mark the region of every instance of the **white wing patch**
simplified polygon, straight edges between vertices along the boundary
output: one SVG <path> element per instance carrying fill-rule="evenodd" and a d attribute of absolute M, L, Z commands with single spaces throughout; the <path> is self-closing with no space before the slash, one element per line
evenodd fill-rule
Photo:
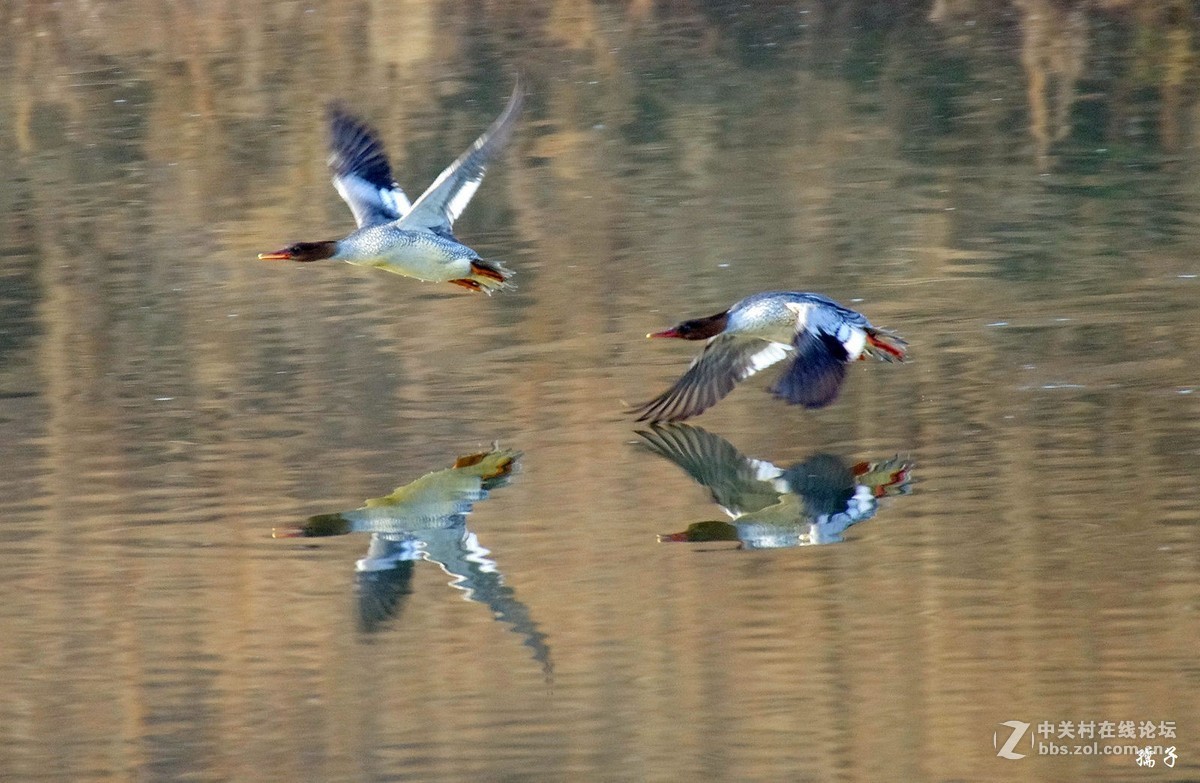
<path fill-rule="evenodd" d="M 768 342 L 761 350 L 753 354 L 739 378 L 744 379 L 785 359 L 794 350 L 791 346 L 773 342 Z"/>
<path fill-rule="evenodd" d="M 754 478 L 759 481 L 769 482 L 781 476 L 783 472 L 778 466 L 766 461 L 755 459 L 747 459 L 747 464 L 754 469 Z"/>
<path fill-rule="evenodd" d="M 455 193 L 446 205 L 446 216 L 451 224 L 458 219 L 480 186 L 483 178 L 481 176 L 475 179 L 466 181 Z"/>
<path fill-rule="evenodd" d="M 401 217 L 411 209 L 411 203 L 403 192 L 397 189 L 381 190 L 380 195 L 381 200 L 399 214 Z"/>
<path fill-rule="evenodd" d="M 474 143 L 443 171 L 416 201 L 402 219 L 404 228 L 423 228 L 428 230 L 449 232 L 481 184 L 491 159 L 507 144 L 524 103 L 524 90 L 519 80 L 504 110 Z"/>
<path fill-rule="evenodd" d="M 748 458 L 746 463 L 755 470 L 754 478 L 759 481 L 767 483 L 776 492 L 783 496 L 794 493 L 784 476 L 785 471 L 771 462 L 756 459 Z"/>
<path fill-rule="evenodd" d="M 386 218 L 395 219 L 404 216 L 412 207 L 405 194 L 399 188 L 385 189 L 376 187 L 364 179 L 351 175 L 347 176 L 334 176 L 331 181 L 339 195 L 349 206 L 360 228 Z"/>

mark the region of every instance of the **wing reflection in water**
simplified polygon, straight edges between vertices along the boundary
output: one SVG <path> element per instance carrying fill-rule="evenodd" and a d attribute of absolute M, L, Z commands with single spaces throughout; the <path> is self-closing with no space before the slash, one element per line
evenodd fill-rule
<path fill-rule="evenodd" d="M 861 462 L 851 465 L 835 455 L 817 454 L 784 470 L 772 463 L 747 457 L 726 440 L 703 429 L 683 424 L 670 424 L 637 432 L 650 451 L 676 464 L 707 489 L 733 521 L 709 521 L 692 524 L 683 532 L 658 536 L 661 542 L 738 541 L 743 548 L 760 549 L 839 543 L 848 527 L 875 516 L 879 498 L 910 493 L 913 463 L 898 456 L 877 462 Z"/>
<path fill-rule="evenodd" d="M 484 547 L 466 525 L 466 517 L 475 503 L 488 497 L 489 491 L 507 485 L 518 465 L 520 452 L 500 449 L 459 457 L 451 468 L 431 472 L 383 497 L 372 499 L 356 510 L 312 516 L 305 525 L 274 529 L 274 538 L 342 535 L 354 532 L 370 532 L 371 539 L 366 556 L 356 563 L 360 629 L 370 633 L 390 618 L 398 616 L 410 592 L 414 561 L 423 559 L 437 564 L 452 578 L 451 585 L 465 592 L 465 599 L 486 605 L 496 618 L 521 636 L 548 678 L 553 672 L 546 637 L 531 619 L 527 607 L 518 600 Z"/>

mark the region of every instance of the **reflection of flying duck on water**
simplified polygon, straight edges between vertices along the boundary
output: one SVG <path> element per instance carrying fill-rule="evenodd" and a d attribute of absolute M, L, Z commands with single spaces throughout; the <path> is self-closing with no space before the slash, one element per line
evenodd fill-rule
<path fill-rule="evenodd" d="M 910 492 L 912 463 L 897 457 L 877 462 L 848 465 L 839 457 L 821 453 L 785 469 L 768 462 L 747 457 L 723 438 L 690 425 L 677 424 L 654 427 L 638 433 L 652 452 L 676 464 L 710 492 L 713 498 L 733 520 L 694 523 L 683 532 L 659 536 L 660 540 L 690 542 L 723 540 L 738 541 L 746 548 L 773 548 L 838 543 L 846 529 L 875 515 L 879 498 Z"/>
<path fill-rule="evenodd" d="M 466 599 L 487 605 L 496 618 L 524 637 L 524 642 L 548 675 L 552 670 L 545 638 L 531 619 L 526 606 L 516 599 L 513 589 L 505 585 L 496 564 L 466 525 L 466 517 L 475 503 L 486 498 L 490 490 L 507 485 L 521 455 L 513 450 L 496 449 L 458 458 L 453 467 L 426 474 L 386 496 L 369 500 L 360 508 L 346 512 L 316 515 L 302 526 L 275 529 L 274 537 L 328 536 L 359 532 L 372 533 L 367 556 L 356 563 L 361 628 L 371 632 L 384 620 L 398 614 L 410 589 L 413 561 L 421 559 L 436 563 L 453 579 L 451 585 L 464 591 Z"/>

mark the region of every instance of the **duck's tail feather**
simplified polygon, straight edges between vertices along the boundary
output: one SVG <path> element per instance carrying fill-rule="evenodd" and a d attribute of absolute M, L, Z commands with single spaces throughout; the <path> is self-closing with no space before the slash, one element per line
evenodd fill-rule
<path fill-rule="evenodd" d="M 868 327 L 866 331 L 867 337 L 867 343 L 864 354 L 886 362 L 902 362 L 907 360 L 907 349 L 908 343 L 896 333 L 889 330 L 875 327 Z"/>
<path fill-rule="evenodd" d="M 514 272 L 495 261 L 486 261 L 479 258 L 471 262 L 471 274 L 465 278 L 455 279 L 450 282 L 473 291 L 481 292 L 491 295 L 494 291 L 511 290 L 517 287 L 511 282 Z"/>
<path fill-rule="evenodd" d="M 875 462 L 861 462 L 852 467 L 856 483 L 867 486 L 876 498 L 888 496 L 911 494 L 912 488 L 912 475 L 914 464 L 912 460 L 897 455 L 891 458 Z"/>
<path fill-rule="evenodd" d="M 522 452 L 494 447 L 492 450 L 458 457 L 453 468 L 477 476 L 482 480 L 484 489 L 493 489 L 506 484 L 509 477 L 516 468 Z"/>

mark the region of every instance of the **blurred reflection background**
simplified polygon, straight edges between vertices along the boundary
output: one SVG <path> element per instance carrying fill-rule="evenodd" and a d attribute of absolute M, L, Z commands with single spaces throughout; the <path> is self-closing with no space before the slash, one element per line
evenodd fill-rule
<path fill-rule="evenodd" d="M 31 2 L 0 5 L 8 45 L 0 48 L 0 547 L 0 767 L 6 780 L 1114 780 L 1200 777 L 1197 696 L 1200 430 L 1196 371 L 1200 163 L 1195 8 L 1181 1 L 702 2 Z M 670 463 L 639 448 L 625 406 L 651 397 L 682 371 L 695 346 L 647 343 L 642 335 L 765 289 L 819 290 L 907 337 L 914 362 L 896 367 L 857 365 L 839 403 L 817 413 L 786 407 L 750 381 L 697 422 L 745 453 L 785 466 L 824 452 L 848 462 L 895 454 L 912 463 L 912 496 L 888 499 L 840 545 L 758 551 L 656 542 L 655 535 L 715 516 L 708 494 Z M 414 196 L 495 117 L 519 71 L 530 87 L 523 123 L 455 230 L 465 243 L 517 270 L 518 292 L 486 298 L 343 264 L 265 265 L 254 256 L 291 240 L 341 237 L 353 224 L 325 171 L 324 104 L 340 97 L 381 130 L 400 184 Z M 494 442 L 524 452 L 522 477 L 470 516 L 555 657 L 552 683 L 518 638 L 431 568 L 414 570 L 403 614 L 368 636 L 358 630 L 353 565 L 368 545 L 362 536 L 275 542 L 270 530 L 371 498 Z M 1177 721 L 1179 751 L 1176 767 L 1139 770 L 1131 756 L 997 758 L 992 736 L 1008 721 Z"/>

